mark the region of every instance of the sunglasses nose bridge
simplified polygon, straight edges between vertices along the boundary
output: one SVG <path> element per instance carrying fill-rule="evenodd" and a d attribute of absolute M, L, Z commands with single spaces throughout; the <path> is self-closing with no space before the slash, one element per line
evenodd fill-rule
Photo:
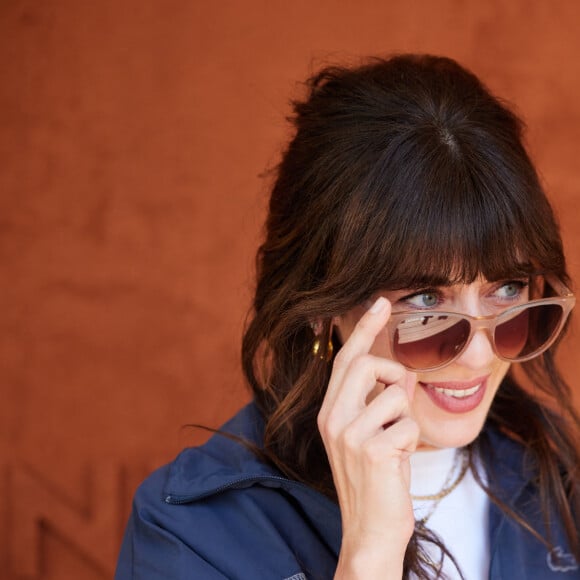
<path fill-rule="evenodd" d="M 493 343 L 494 338 L 493 335 L 497 320 L 497 316 L 484 316 L 480 317 L 469 317 L 468 319 L 470 323 L 471 328 L 470 335 L 470 339 L 474 336 L 476 332 L 484 332 L 491 343 Z"/>
<path fill-rule="evenodd" d="M 489 345 L 490 351 L 497 355 L 495 343 L 494 332 L 496 321 L 496 317 L 476 317 L 466 316 L 465 318 L 470 322 L 470 331 L 468 339 L 459 353 L 458 353 L 457 358 L 461 358 L 470 347 L 474 339 L 478 333 L 483 333 Z"/>

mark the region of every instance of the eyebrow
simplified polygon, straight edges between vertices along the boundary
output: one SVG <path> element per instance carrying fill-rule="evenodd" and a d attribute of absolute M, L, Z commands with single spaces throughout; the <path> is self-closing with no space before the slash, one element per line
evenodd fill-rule
<path fill-rule="evenodd" d="M 471 283 L 461 280 L 461 277 L 453 278 L 449 278 L 435 275 L 431 276 L 427 275 L 407 282 L 396 287 L 391 287 L 386 290 L 394 292 L 405 291 L 418 291 L 424 289 L 446 287 L 451 287 L 460 284 L 466 284 Z M 513 279 L 531 278 L 546 275 L 546 270 L 533 269 L 528 266 L 522 264 L 522 268 L 517 268 L 493 277 L 494 278 L 488 278 L 481 274 L 481 278 L 487 282 L 498 282 Z M 472 281 L 477 281 L 478 277 Z"/>

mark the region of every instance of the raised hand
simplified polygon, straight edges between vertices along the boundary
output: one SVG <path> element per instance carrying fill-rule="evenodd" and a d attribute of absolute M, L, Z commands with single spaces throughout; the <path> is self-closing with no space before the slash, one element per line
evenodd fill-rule
<path fill-rule="evenodd" d="M 410 415 L 410 406 L 417 377 L 395 361 L 369 354 L 379 332 L 384 328 L 390 316 L 391 306 L 387 299 L 380 297 L 360 319 L 336 356 L 327 392 L 318 417 L 318 425 L 330 462 L 342 516 L 343 537 L 340 556 L 335 578 L 382 578 L 402 578 L 404 552 L 415 526 L 409 487 L 410 474 L 409 457 L 418 444 L 419 428 Z"/>

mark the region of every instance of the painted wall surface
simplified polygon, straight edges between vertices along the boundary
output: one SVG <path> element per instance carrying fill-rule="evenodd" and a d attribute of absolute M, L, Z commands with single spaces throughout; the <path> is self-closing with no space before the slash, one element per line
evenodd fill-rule
<path fill-rule="evenodd" d="M 83 3 L 75 0 L 2 0 L 0 8 L 0 575 L 1 579 L 103 579 L 111 576 L 133 489 L 149 470 L 169 460 L 183 446 L 203 441 L 205 434 L 183 426 L 194 422 L 216 427 L 248 399 L 237 362 L 240 336 L 251 293 L 254 251 L 258 242 L 268 186 L 264 173 L 275 164 L 287 133 L 288 98 L 301 94 L 297 83 L 323 62 L 404 51 L 440 53 L 455 57 L 478 73 L 492 89 L 514 103 L 529 124 L 529 145 L 560 216 L 573 277 L 580 280 L 579 192 L 580 82 L 576 62 L 580 47 L 580 4 L 573 0 L 550 2 L 522 0 L 296 1 L 104 0 Z M 580 343 L 575 327 L 561 357 L 568 378 L 575 382 L 580 363 L 574 353 Z"/>

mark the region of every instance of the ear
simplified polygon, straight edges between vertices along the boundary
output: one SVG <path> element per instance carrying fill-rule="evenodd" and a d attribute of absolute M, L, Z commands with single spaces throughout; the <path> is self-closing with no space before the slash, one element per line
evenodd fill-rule
<path fill-rule="evenodd" d="M 311 320 L 310 325 L 312 330 L 315 336 L 319 336 L 321 334 L 323 326 L 322 319 L 316 319 L 312 321 Z"/>
<path fill-rule="evenodd" d="M 318 318 L 310 322 L 310 326 L 315 336 L 319 336 L 322 332 L 323 328 L 323 323 L 322 319 Z M 336 328 L 340 326 L 342 322 L 342 317 L 337 315 L 332 318 L 331 325 L 331 331 Z"/>

